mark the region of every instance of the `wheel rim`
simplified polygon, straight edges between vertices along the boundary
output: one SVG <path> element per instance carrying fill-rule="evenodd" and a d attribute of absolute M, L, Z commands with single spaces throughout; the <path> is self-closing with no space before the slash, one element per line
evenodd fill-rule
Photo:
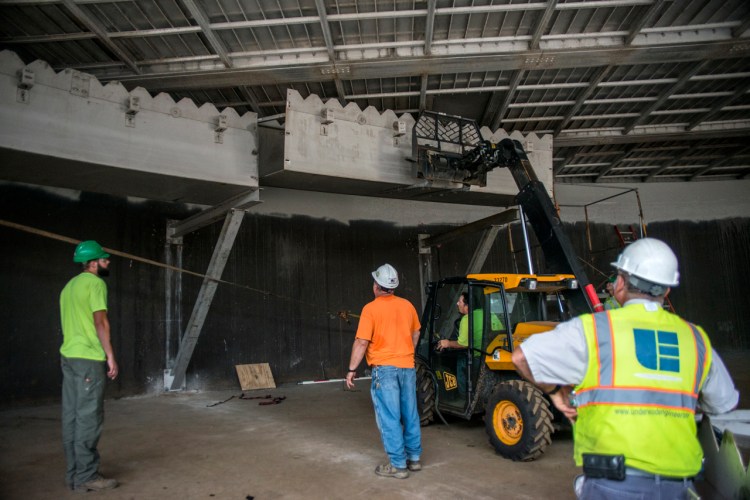
<path fill-rule="evenodd" d="M 516 445 L 520 440 L 523 433 L 523 419 L 517 406 L 509 401 L 502 401 L 495 406 L 493 413 L 493 422 L 496 434 L 502 443 L 508 445 Z"/>

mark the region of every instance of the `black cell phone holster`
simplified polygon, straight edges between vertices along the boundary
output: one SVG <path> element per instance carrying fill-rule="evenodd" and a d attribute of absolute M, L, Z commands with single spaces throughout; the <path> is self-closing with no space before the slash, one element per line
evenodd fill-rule
<path fill-rule="evenodd" d="M 583 453 L 583 471 L 586 477 L 594 479 L 602 478 L 607 479 L 621 481 L 625 480 L 626 476 L 625 461 L 624 455 L 604 455 L 587 453 Z"/>

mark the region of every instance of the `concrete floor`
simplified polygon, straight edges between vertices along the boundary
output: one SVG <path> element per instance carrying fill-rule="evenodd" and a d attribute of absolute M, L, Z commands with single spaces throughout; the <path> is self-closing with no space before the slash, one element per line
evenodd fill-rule
<path fill-rule="evenodd" d="M 497 456 L 488 443 L 482 422 L 452 422 L 423 428 L 423 469 L 405 480 L 377 477 L 372 470 L 386 460 L 376 428 L 369 395 L 369 380 L 358 381 L 358 391 L 344 391 L 340 383 L 283 386 L 271 391 L 251 391 L 246 395 L 284 395 L 287 399 L 278 405 L 258 406 L 258 401 L 234 399 L 214 407 L 206 406 L 242 392 L 225 391 L 161 395 L 106 401 L 105 429 L 99 447 L 102 458 L 101 472 L 119 480 L 121 485 L 113 491 L 87 494 L 89 498 L 128 499 L 255 499 L 301 498 L 308 499 L 403 498 L 446 499 L 521 498 L 573 498 L 572 482 L 577 472 L 572 460 L 572 441 L 570 433 L 558 433 L 542 459 L 529 463 L 515 463 Z M 0 411 L 0 499 L 50 499 L 79 497 L 64 488 L 64 461 L 60 439 L 60 406 L 52 405 Z"/>
<path fill-rule="evenodd" d="M 259 406 L 257 400 L 234 399 L 213 407 L 206 406 L 241 394 L 240 390 L 165 394 L 105 401 L 105 428 L 99 448 L 102 458 L 102 473 L 118 479 L 122 486 L 108 492 L 87 494 L 89 498 L 124 499 L 259 499 L 423 499 L 485 499 L 501 497 L 511 499 L 573 499 L 572 481 L 579 472 L 572 460 L 573 443 L 570 432 L 557 432 L 545 455 L 535 462 L 517 463 L 498 457 L 489 445 L 481 419 L 473 422 L 451 420 L 449 426 L 438 424 L 423 428 L 423 470 L 404 480 L 377 477 L 372 470 L 386 459 L 376 428 L 369 393 L 369 380 L 360 380 L 355 391 L 345 391 L 341 383 L 306 385 L 285 385 L 273 390 L 247 391 L 245 395 L 287 396 L 280 405 Z M 53 499 L 78 497 L 64 487 L 64 462 L 60 432 L 60 405 L 52 405 L 0 410 L 0 499 Z M 740 408 L 750 408 L 750 368 L 747 351 L 722 354 L 740 392 Z M 742 452 L 748 457 L 748 442 Z"/>

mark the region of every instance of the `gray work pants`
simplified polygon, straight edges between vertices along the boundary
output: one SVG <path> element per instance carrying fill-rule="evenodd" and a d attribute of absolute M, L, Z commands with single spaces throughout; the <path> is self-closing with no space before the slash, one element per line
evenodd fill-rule
<path fill-rule="evenodd" d="M 61 364 L 63 376 L 62 395 L 62 427 L 63 445 L 67 463 L 66 482 L 73 486 L 82 484 L 94 478 L 98 472 L 100 460 L 97 445 L 101 434 L 103 421 L 103 402 L 106 379 L 105 362 L 76 358 L 68 358 L 61 356 Z"/>
<path fill-rule="evenodd" d="M 624 481 L 617 481 L 605 479 L 596 479 L 586 478 L 583 484 L 581 493 L 578 499 L 583 500 L 679 500 L 691 498 L 688 490 L 695 492 L 692 480 L 667 480 L 658 476 L 646 477 L 628 475 Z"/>

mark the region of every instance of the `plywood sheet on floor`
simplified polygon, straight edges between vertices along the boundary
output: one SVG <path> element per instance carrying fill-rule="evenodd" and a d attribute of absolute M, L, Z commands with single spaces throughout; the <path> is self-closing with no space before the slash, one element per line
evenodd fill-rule
<path fill-rule="evenodd" d="M 268 363 L 261 363 L 257 364 L 244 364 L 235 366 L 242 390 L 275 388 L 276 386 L 270 367 Z"/>

